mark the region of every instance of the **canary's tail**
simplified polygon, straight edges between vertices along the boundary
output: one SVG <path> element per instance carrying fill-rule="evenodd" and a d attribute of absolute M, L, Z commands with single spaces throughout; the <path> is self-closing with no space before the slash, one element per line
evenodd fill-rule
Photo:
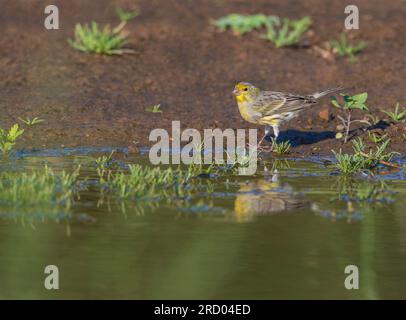
<path fill-rule="evenodd" d="M 310 97 L 311 98 L 315 100 L 319 99 L 331 93 L 332 93 L 344 90 L 346 88 L 342 87 L 337 87 L 333 88 L 330 88 L 326 90 L 318 92 L 313 93 Z"/>

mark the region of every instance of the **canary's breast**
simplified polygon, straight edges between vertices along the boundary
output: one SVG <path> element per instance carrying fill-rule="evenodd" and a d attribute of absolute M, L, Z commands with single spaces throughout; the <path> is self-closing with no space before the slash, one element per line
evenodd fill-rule
<path fill-rule="evenodd" d="M 257 123 L 258 115 L 256 115 L 254 111 L 252 109 L 250 104 L 246 102 L 238 102 L 238 100 L 237 99 L 239 111 L 243 119 L 249 122 L 253 123 Z"/>

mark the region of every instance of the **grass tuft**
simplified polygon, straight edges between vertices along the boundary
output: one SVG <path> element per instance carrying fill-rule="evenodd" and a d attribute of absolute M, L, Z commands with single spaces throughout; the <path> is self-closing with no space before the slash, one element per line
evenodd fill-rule
<path fill-rule="evenodd" d="M 158 104 L 147 108 L 146 109 L 147 112 L 156 113 L 161 113 L 164 112 L 160 109 L 161 105 L 159 104 Z"/>
<path fill-rule="evenodd" d="M 311 17 L 306 16 L 297 20 L 292 20 L 285 18 L 281 18 L 277 16 L 267 16 L 262 14 L 250 15 L 231 14 L 221 18 L 213 22 L 216 27 L 223 31 L 228 29 L 232 30 L 234 34 L 241 36 L 252 31 L 257 29 L 266 28 L 266 33 L 260 37 L 271 42 L 278 48 L 285 46 L 291 46 L 297 44 L 304 33 L 308 30 L 312 23 Z"/>
<path fill-rule="evenodd" d="M 367 46 L 367 43 L 364 41 L 359 41 L 357 44 L 353 45 L 349 43 L 346 33 L 342 33 L 339 38 L 340 39 L 331 41 L 331 47 L 333 48 L 333 52 L 339 55 L 340 56 L 348 56 L 351 62 L 355 62 L 357 60 L 355 56 L 357 54 L 364 50 Z"/>
<path fill-rule="evenodd" d="M 272 140 L 272 151 L 279 155 L 284 155 L 288 153 L 291 147 L 290 141 L 286 141 L 279 143 L 278 144 L 274 138 Z"/>
<path fill-rule="evenodd" d="M 406 109 L 399 111 L 399 103 L 397 103 L 395 107 L 394 111 L 384 110 L 382 110 L 382 112 L 389 116 L 392 121 L 396 123 L 401 121 L 402 120 L 406 117 Z"/>
<path fill-rule="evenodd" d="M 86 24 L 82 26 L 81 24 L 76 24 L 74 34 L 74 39 L 68 39 L 68 41 L 73 48 L 86 53 L 92 53 L 108 55 L 120 55 L 124 53 L 130 53 L 134 51 L 122 48 L 128 43 L 127 34 L 122 31 L 122 27 L 113 29 L 107 24 L 102 30 L 94 20 L 90 25 Z"/>
<path fill-rule="evenodd" d="M 31 126 L 44 122 L 44 120 L 38 117 L 35 117 L 32 119 L 28 117 L 24 119 L 20 118 L 18 119 L 28 126 Z"/>
<path fill-rule="evenodd" d="M 286 18 L 282 19 L 276 19 L 275 23 L 271 23 L 267 26 L 267 30 L 266 34 L 261 37 L 270 41 L 278 48 L 285 46 L 291 46 L 297 44 L 300 40 L 303 34 L 308 30 L 312 23 L 311 17 L 306 16 L 302 18 L 297 20 L 291 20 Z"/>
<path fill-rule="evenodd" d="M 367 152 L 366 150 L 367 148 L 360 137 L 353 141 L 353 146 L 354 154 L 343 154 L 340 148 L 339 152 L 332 151 L 335 157 L 337 162 L 334 167 L 344 174 L 352 174 L 357 173 L 364 170 L 371 170 L 379 164 L 387 163 L 398 153 L 393 151 L 387 152 L 386 151 L 390 141 L 389 139 L 377 146 L 375 150 L 371 149 Z"/>
<path fill-rule="evenodd" d="M 67 173 L 63 171 L 60 173 L 56 173 L 46 166 L 42 170 L 38 170 L 30 172 L 0 172 L 0 204 L 2 208 L 12 208 L 27 207 L 38 208 L 42 206 L 61 206 L 67 209 L 71 206 L 79 173 L 80 167 L 71 173 Z"/>

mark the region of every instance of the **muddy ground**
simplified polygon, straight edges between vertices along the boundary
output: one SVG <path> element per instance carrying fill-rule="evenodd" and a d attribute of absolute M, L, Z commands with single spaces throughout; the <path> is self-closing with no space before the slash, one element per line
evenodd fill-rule
<path fill-rule="evenodd" d="M 307 93 L 337 85 L 350 87 L 349 93 L 369 92 L 368 105 L 374 115 L 385 118 L 380 109 L 392 108 L 397 101 L 406 108 L 405 80 L 406 76 L 406 6 L 404 1 L 354 0 L 360 11 L 360 30 L 350 32 L 356 38 L 368 41 L 368 48 L 358 56 L 358 63 L 351 63 L 345 58 L 328 61 L 322 58 L 314 51 L 314 47 L 337 37 L 343 30 L 345 2 L 338 0 L 283 1 L 159 0 L 116 1 L 102 0 L 54 0 L 60 11 L 61 30 L 47 30 L 43 27 L 45 7 L 50 1 L 2 1 L 0 5 L 0 125 L 7 128 L 21 117 L 42 117 L 46 123 L 29 129 L 16 148 L 30 148 L 88 146 L 130 146 L 134 140 L 142 146 L 148 146 L 149 132 L 155 128 L 170 128 L 171 120 L 180 120 L 183 128 L 243 128 L 254 127 L 242 121 L 231 93 L 235 81 L 245 80 L 270 90 Z M 312 32 L 307 37 L 310 48 L 287 48 L 277 49 L 254 33 L 238 38 L 230 32 L 218 32 L 209 21 L 234 12 L 247 14 L 262 13 L 298 19 L 306 14 L 313 18 Z M 86 54 L 76 51 L 68 45 L 67 39 L 73 35 L 74 24 L 92 21 L 116 24 L 115 8 L 116 4 L 128 9 L 138 7 L 142 14 L 125 27 L 130 32 L 131 48 L 135 50 L 135 54 L 109 57 Z M 336 110 L 326 101 L 302 113 L 301 117 L 286 124 L 282 129 L 282 139 L 291 139 L 295 146 L 293 152 L 297 154 L 330 154 L 330 149 L 343 147 L 334 137 L 338 123 Z M 401 152 L 406 151 L 406 143 L 402 136 L 406 131 L 405 122 L 394 125 L 382 126 L 392 139 L 392 148 Z M 154 104 L 161 104 L 162 113 L 153 114 L 144 110 Z M 318 114 L 328 107 L 329 121 L 321 119 Z M 366 132 L 356 132 L 356 135 L 367 136 Z"/>

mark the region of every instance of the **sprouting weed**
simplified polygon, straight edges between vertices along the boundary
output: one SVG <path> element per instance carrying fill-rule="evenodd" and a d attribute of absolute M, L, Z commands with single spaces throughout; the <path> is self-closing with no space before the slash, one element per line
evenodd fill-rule
<path fill-rule="evenodd" d="M 127 34 L 123 32 L 123 28 L 126 22 L 123 22 L 117 27 L 113 29 L 108 25 L 104 26 L 101 30 L 96 22 L 92 21 L 90 25 L 86 24 L 82 26 L 81 24 L 76 24 L 74 34 L 74 39 L 68 39 L 69 44 L 74 48 L 85 53 L 92 53 L 108 55 L 120 55 L 126 53 L 131 53 L 134 51 L 123 47 L 128 43 Z"/>
<path fill-rule="evenodd" d="M 250 15 L 231 14 L 224 17 L 218 19 L 213 22 L 214 25 L 223 31 L 228 29 L 232 30 L 234 34 L 240 36 L 250 32 L 256 29 L 260 29 L 268 24 L 271 17 L 276 18 L 273 16 L 267 16 L 262 14 Z"/>
<path fill-rule="evenodd" d="M 341 148 L 340 151 L 336 153 L 333 149 L 332 151 L 336 159 L 337 163 L 332 166 L 334 167 L 344 174 L 351 174 L 359 172 L 369 166 L 367 164 L 365 158 L 359 155 L 346 154 L 342 153 L 342 152 Z"/>
<path fill-rule="evenodd" d="M 12 208 L 23 207 L 59 206 L 67 209 L 71 206 L 75 193 L 75 187 L 77 186 L 80 167 L 78 167 L 71 173 L 64 172 L 56 173 L 48 167 L 46 165 L 43 170 L 36 170 L 29 173 L 25 172 L 4 172 L 0 173 L 0 202 L 3 207 L 8 207 Z"/>
<path fill-rule="evenodd" d="M 380 118 L 377 116 L 375 116 L 371 114 L 367 114 L 365 115 L 365 119 L 368 123 L 369 121 L 369 125 L 375 125 L 379 123 L 380 122 Z"/>
<path fill-rule="evenodd" d="M 388 134 L 378 134 L 374 132 L 372 134 L 369 130 L 368 132 L 368 137 L 370 141 L 376 144 L 380 143 L 386 140 L 388 136 Z"/>
<path fill-rule="evenodd" d="M 138 10 L 128 11 L 126 11 L 119 7 L 116 7 L 116 14 L 121 22 L 127 22 L 138 16 L 140 14 Z"/>
<path fill-rule="evenodd" d="M 355 62 L 357 58 L 354 56 L 364 50 L 367 46 L 367 43 L 364 41 L 360 41 L 356 44 L 354 45 L 350 44 L 345 33 L 341 33 L 339 40 L 337 40 L 331 41 L 331 45 L 333 49 L 334 50 L 332 51 L 340 56 L 348 56 L 351 62 Z"/>
<path fill-rule="evenodd" d="M 147 112 L 156 113 L 161 113 L 164 112 L 160 109 L 161 105 L 159 104 L 158 104 L 147 108 L 146 110 Z"/>
<path fill-rule="evenodd" d="M 339 152 L 332 151 L 335 156 L 337 163 L 332 165 L 337 169 L 344 174 L 350 174 L 357 173 L 364 170 L 371 170 L 375 167 L 382 162 L 388 162 L 398 153 L 391 151 L 386 153 L 386 149 L 389 145 L 390 139 L 386 140 L 381 144 L 377 146 L 375 150 L 371 149 L 368 151 L 366 151 L 367 147 L 363 142 L 361 138 L 359 138 L 353 141 L 353 146 L 354 154 L 343 154 L 340 148 Z"/>
<path fill-rule="evenodd" d="M 308 30 L 312 23 L 311 17 L 306 16 L 302 18 L 297 20 L 291 20 L 286 18 L 282 19 L 275 19 L 269 22 L 267 26 L 267 32 L 261 37 L 270 41 L 278 48 L 285 46 L 290 46 L 298 43 L 304 33 Z"/>
<path fill-rule="evenodd" d="M 19 118 L 19 120 L 26 124 L 26 125 L 31 126 L 38 124 L 42 122 L 44 122 L 44 120 L 37 117 L 35 117 L 32 119 L 28 117 L 25 119 Z"/>
<path fill-rule="evenodd" d="M 351 118 L 353 110 L 357 109 L 365 111 L 368 111 L 368 108 L 365 103 L 367 99 L 368 95 L 366 92 L 351 96 L 347 94 L 341 94 L 344 104 L 340 104 L 335 96 L 331 97 L 331 102 L 333 106 L 341 110 L 346 114 L 346 119 L 340 115 L 337 116 L 342 123 L 345 129 L 344 140 L 344 144 L 348 141 L 350 130 L 351 124 L 355 122 L 368 123 L 368 120 L 354 120 Z"/>
<path fill-rule="evenodd" d="M 266 28 L 266 33 L 260 36 L 261 38 L 270 41 L 278 48 L 285 46 L 290 46 L 298 43 L 303 34 L 306 32 L 312 23 L 311 17 L 306 16 L 297 20 L 292 20 L 285 18 L 281 18 L 277 16 L 267 16 L 262 14 L 250 15 L 231 14 L 221 18 L 213 22 L 215 26 L 224 31 L 224 30 L 231 29 L 236 35 L 241 36 L 252 31 L 257 29 Z"/>
<path fill-rule="evenodd" d="M 397 103 L 395 107 L 394 111 L 384 110 L 382 110 L 382 112 L 389 116 L 392 121 L 396 123 L 401 121 L 402 120 L 406 117 L 406 109 L 399 111 L 399 103 Z"/>
<path fill-rule="evenodd" d="M 15 144 L 17 139 L 18 138 L 24 133 L 24 129 L 20 129 L 18 124 L 14 124 L 8 131 L 0 127 L 0 150 L 3 155 L 7 154 L 11 151 Z"/>
<path fill-rule="evenodd" d="M 278 144 L 274 138 L 272 140 L 272 151 L 278 154 L 279 155 L 284 155 L 288 153 L 291 147 L 290 141 L 286 141 L 279 143 Z"/>

